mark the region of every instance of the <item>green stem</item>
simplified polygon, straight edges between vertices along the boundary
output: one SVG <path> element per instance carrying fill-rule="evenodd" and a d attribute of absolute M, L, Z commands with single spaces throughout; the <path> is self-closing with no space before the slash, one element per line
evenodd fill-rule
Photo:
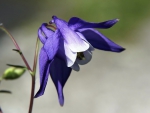
<path fill-rule="evenodd" d="M 28 113 L 32 113 L 33 104 L 34 100 L 34 96 L 35 84 L 35 79 L 36 71 L 37 63 L 39 48 L 39 40 L 37 36 L 36 46 L 34 59 L 33 68 L 32 82 L 31 91 L 30 102 L 29 109 Z"/>
<path fill-rule="evenodd" d="M 39 51 L 39 42 L 40 42 L 38 37 L 37 36 L 36 46 L 34 59 L 33 70 L 34 74 L 36 72 L 37 62 L 38 55 Z"/>

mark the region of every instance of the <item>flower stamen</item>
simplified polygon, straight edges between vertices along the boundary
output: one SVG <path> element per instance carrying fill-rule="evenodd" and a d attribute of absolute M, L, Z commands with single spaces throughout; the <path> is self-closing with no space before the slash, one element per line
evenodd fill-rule
<path fill-rule="evenodd" d="M 77 59 L 81 60 L 85 60 L 85 56 L 84 56 L 83 52 L 77 52 Z"/>

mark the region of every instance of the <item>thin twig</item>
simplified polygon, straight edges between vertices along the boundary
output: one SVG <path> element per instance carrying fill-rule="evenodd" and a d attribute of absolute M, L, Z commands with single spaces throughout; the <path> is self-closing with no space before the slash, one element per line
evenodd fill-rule
<path fill-rule="evenodd" d="M 10 37 L 14 44 L 16 48 L 19 52 L 20 56 L 21 56 L 25 64 L 28 69 L 28 70 L 32 72 L 32 71 L 29 65 L 22 52 L 20 48 L 15 39 L 7 29 L 2 25 L 0 25 L 0 27 L 4 32 L 8 34 L 9 38 Z"/>
<path fill-rule="evenodd" d="M 31 92 L 30 102 L 29 109 L 28 113 L 32 113 L 33 104 L 34 100 L 34 96 L 35 84 L 35 78 L 37 63 L 37 61 L 39 49 L 39 39 L 37 36 L 36 46 L 34 59 L 33 68 L 33 75 L 30 77 L 32 77 L 32 81 Z"/>
<path fill-rule="evenodd" d="M 17 50 L 18 49 L 20 52 L 20 48 L 14 38 L 8 30 L 2 25 L 3 26 L 0 26 L 2 30 L 6 33 L 8 33 L 6 34 L 10 37 L 14 44 Z"/>
<path fill-rule="evenodd" d="M 38 42 L 39 44 L 39 40 L 37 39 L 36 47 L 35 54 L 35 58 L 33 68 L 34 71 L 33 72 L 29 65 L 22 52 L 19 46 L 14 38 L 11 34 L 4 26 L 0 24 L 0 28 L 9 35 L 9 36 L 13 42 L 16 48 L 16 51 L 19 53 L 23 60 L 25 64 L 31 75 L 32 79 L 31 94 L 30 100 L 29 111 L 28 113 L 32 113 L 32 111 L 34 96 L 35 82 L 35 74 L 37 62 L 38 52 L 39 46 Z"/>
<path fill-rule="evenodd" d="M 33 104 L 34 100 L 34 96 L 35 84 L 35 75 L 30 77 L 32 77 L 31 92 L 30 101 L 29 109 L 28 113 L 32 113 Z"/>
<path fill-rule="evenodd" d="M 37 36 L 36 46 L 34 59 L 33 70 L 34 74 L 36 71 L 37 61 L 39 49 L 39 38 Z"/>

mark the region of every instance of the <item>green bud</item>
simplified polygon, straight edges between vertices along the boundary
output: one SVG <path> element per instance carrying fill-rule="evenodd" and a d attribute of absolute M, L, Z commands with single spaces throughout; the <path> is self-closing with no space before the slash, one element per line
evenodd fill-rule
<path fill-rule="evenodd" d="M 10 67 L 8 68 L 4 71 L 4 72 L 2 76 L 3 79 L 7 80 L 11 80 L 16 79 L 23 75 L 25 73 L 26 69 L 26 68 Z"/>

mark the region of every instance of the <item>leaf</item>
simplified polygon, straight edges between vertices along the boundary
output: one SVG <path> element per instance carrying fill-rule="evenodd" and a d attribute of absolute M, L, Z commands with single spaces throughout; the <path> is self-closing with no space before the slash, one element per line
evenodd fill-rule
<path fill-rule="evenodd" d="M 17 53 L 22 54 L 22 52 L 20 50 L 16 49 L 11 49 L 14 51 L 19 52 Z"/>
<path fill-rule="evenodd" d="M 11 94 L 12 92 L 8 90 L 0 90 L 0 93 L 4 93 Z"/>
<path fill-rule="evenodd" d="M 16 65 L 10 64 L 5 64 L 8 66 L 19 68 L 27 68 L 24 66 Z"/>

